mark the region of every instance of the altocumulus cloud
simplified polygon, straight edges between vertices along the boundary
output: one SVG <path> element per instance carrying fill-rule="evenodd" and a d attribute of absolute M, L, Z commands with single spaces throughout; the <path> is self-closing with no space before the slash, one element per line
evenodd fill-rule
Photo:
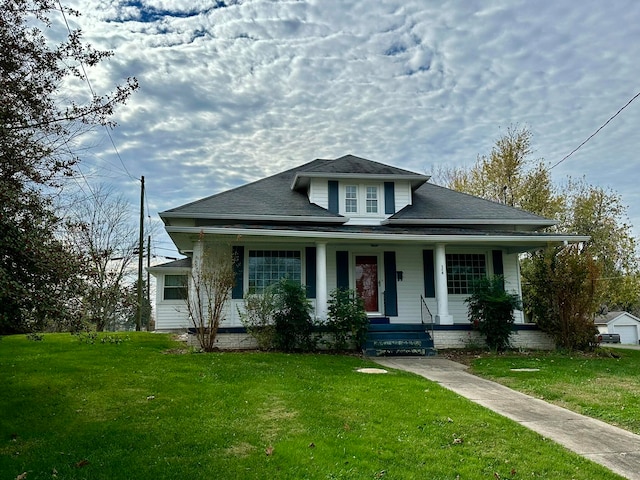
<path fill-rule="evenodd" d="M 148 199 L 153 212 L 170 208 L 317 158 L 332 158 L 350 153 L 428 174 L 440 166 L 468 165 L 489 149 L 510 124 L 527 125 L 533 133 L 536 156 L 554 164 L 580 143 L 634 95 L 639 89 L 640 2 L 591 0 L 578 3 L 570 0 L 449 2 L 402 0 L 380 2 L 346 1 L 120 1 L 75 0 L 69 3 L 84 14 L 76 21 L 92 44 L 115 51 L 113 59 L 88 74 L 99 88 L 106 88 L 128 76 L 137 76 L 142 88 L 118 114 L 119 127 L 111 133 L 132 176 L 146 175 L 149 184 Z M 569 174 L 618 191 L 629 206 L 633 223 L 640 228 L 640 196 L 637 192 L 640 101 L 631 105 L 602 132 L 552 172 L 559 182 Z M 84 167 L 129 192 L 135 203 L 135 191 L 101 130 L 86 139 L 93 148 Z"/>

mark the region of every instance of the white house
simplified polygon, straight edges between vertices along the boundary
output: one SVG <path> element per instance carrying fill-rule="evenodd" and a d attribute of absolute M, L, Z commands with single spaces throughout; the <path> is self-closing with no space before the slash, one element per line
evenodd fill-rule
<path fill-rule="evenodd" d="M 346 154 L 336 160 L 318 159 L 287 171 L 160 213 L 166 230 L 179 250 L 189 258 L 150 268 L 157 280 L 156 329 L 164 331 L 189 328 L 182 295 L 192 259 L 198 259 L 202 252 L 202 241 L 222 241 L 230 246 L 237 261 L 236 282 L 221 333 L 243 334 L 237 309 L 246 291 L 258 291 L 285 275 L 304 284 L 318 319 L 326 316 L 329 292 L 340 287 L 355 289 L 363 299 L 372 323 L 406 324 L 430 323 L 436 347 L 462 346 L 473 339 L 465 303 L 471 283 L 478 277 L 504 275 L 506 289 L 521 294 L 518 254 L 550 245 L 586 240 L 582 237 L 540 232 L 554 221 L 514 208 L 431 184 L 428 176 Z M 511 342 L 531 346 L 549 346 L 549 341 L 524 322 L 523 312 L 516 312 L 517 327 Z"/>
<path fill-rule="evenodd" d="M 620 335 L 620 343 L 625 344 L 631 344 L 638 345 L 640 337 L 640 319 L 630 313 L 622 311 L 616 311 L 600 315 L 595 318 L 595 323 L 599 333 L 611 333 Z"/>

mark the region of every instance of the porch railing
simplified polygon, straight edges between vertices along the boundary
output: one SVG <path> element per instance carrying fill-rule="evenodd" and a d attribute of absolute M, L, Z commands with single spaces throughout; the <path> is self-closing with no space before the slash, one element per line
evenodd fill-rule
<path fill-rule="evenodd" d="M 427 304 L 424 296 L 420 294 L 421 306 L 420 310 L 421 316 L 421 322 L 424 326 L 424 324 L 431 325 L 431 338 L 434 339 L 433 332 L 434 328 L 433 327 L 434 323 L 433 316 Z M 429 321 L 425 322 L 425 310 L 428 316 L 428 320 Z"/>

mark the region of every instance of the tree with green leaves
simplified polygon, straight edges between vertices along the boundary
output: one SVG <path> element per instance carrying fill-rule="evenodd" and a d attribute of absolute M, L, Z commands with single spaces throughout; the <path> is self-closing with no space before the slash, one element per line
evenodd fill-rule
<path fill-rule="evenodd" d="M 529 287 L 528 292 L 532 299 L 530 307 L 538 325 L 553 336 L 558 346 L 572 350 L 577 349 L 582 350 L 589 349 L 593 342 L 597 329 L 593 321 L 593 316 L 599 305 L 599 282 L 600 272 L 596 260 L 584 251 L 584 246 L 574 245 L 552 248 L 534 253 L 529 264 L 528 277 Z"/>
<path fill-rule="evenodd" d="M 595 260 L 600 271 L 599 286 L 600 295 L 599 302 L 610 310 L 621 309 L 638 313 L 640 306 L 640 291 L 638 279 L 639 268 L 636 239 L 633 237 L 627 215 L 627 208 L 623 203 L 622 198 L 616 192 L 587 184 L 583 181 L 570 181 L 567 190 L 567 204 L 566 215 L 562 224 L 565 231 L 591 237 L 586 244 L 585 253 Z"/>
<path fill-rule="evenodd" d="M 528 129 L 511 126 L 504 135 L 497 140 L 489 155 L 479 155 L 471 168 L 454 168 L 442 172 L 443 184 L 449 188 L 526 210 L 548 218 L 557 218 L 563 208 L 564 200 L 563 196 L 553 184 L 550 173 L 543 161 L 531 159 L 532 151 L 531 144 L 532 134 Z"/>
<path fill-rule="evenodd" d="M 137 86 L 135 79 L 128 79 L 110 93 L 100 95 L 92 92 L 84 98 L 75 98 L 64 86 L 70 79 L 85 80 L 85 71 L 109 56 L 110 52 L 98 51 L 83 42 L 80 30 L 70 31 L 66 39 L 58 44 L 50 39 L 53 19 L 63 20 L 63 16 L 76 16 L 78 12 L 66 8 L 61 12 L 59 3 L 52 0 L 0 0 L 0 44 L 3 52 L 0 58 L 0 231 L 4 232 L 0 238 L 0 334 L 44 328 L 50 322 L 75 316 L 73 299 L 82 285 L 78 280 L 83 268 L 81 262 L 70 254 L 66 244 L 57 236 L 61 223 L 52 206 L 51 193 L 58 191 L 72 173 L 79 160 L 73 149 L 74 139 L 95 125 L 112 125 L 110 119 L 116 107 L 125 102 Z"/>
<path fill-rule="evenodd" d="M 638 255 L 637 248 L 621 197 L 615 192 L 570 179 L 561 188 L 552 183 L 549 168 L 542 160 L 531 160 L 531 132 L 526 128 L 510 127 L 505 135 L 498 139 L 489 156 L 479 156 L 475 164 L 468 169 L 455 169 L 444 172 L 444 184 L 451 188 L 523 209 L 559 222 L 552 230 L 579 235 L 590 236 L 590 240 L 576 250 L 572 250 L 565 263 L 567 268 L 576 268 L 576 277 L 581 275 L 583 262 L 593 261 L 599 276 L 590 295 L 593 301 L 588 303 L 592 311 L 580 311 L 591 320 L 602 303 L 610 309 L 620 308 L 635 311 L 640 308 L 640 282 L 638 278 Z M 546 286 L 538 283 L 547 281 L 538 273 L 543 270 L 546 254 L 539 253 L 522 258 L 523 293 L 525 309 L 535 320 L 550 326 L 554 324 L 542 320 L 534 306 L 547 300 L 539 297 Z M 553 253 L 565 254 L 561 248 Z M 585 259 L 573 259 L 582 255 Z"/>

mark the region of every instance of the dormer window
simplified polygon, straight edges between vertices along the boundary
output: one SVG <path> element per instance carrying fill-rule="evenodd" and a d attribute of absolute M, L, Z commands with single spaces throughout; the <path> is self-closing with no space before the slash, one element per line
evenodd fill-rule
<path fill-rule="evenodd" d="M 355 185 L 347 185 L 345 188 L 345 213 L 358 213 L 358 187 Z"/>
<path fill-rule="evenodd" d="M 377 187 L 371 186 L 366 186 L 366 213 L 378 213 L 378 191 Z"/>
<path fill-rule="evenodd" d="M 341 192 L 342 198 L 340 204 L 342 212 L 347 215 L 354 216 L 362 216 L 379 215 L 382 207 L 380 200 L 381 185 L 361 183 L 348 183 L 341 186 Z"/>

